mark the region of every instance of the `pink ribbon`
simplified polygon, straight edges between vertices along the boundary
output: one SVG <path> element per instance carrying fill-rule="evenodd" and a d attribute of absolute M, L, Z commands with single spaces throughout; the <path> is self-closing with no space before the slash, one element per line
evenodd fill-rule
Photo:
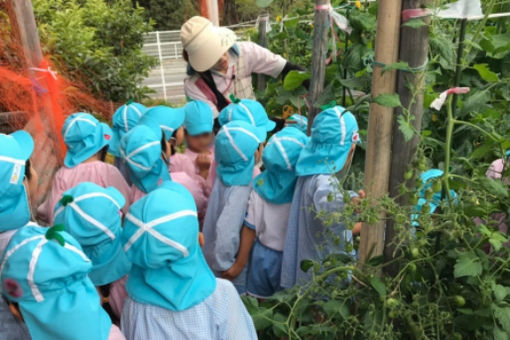
<path fill-rule="evenodd" d="M 412 19 L 420 18 L 425 17 L 432 15 L 432 12 L 428 9 L 424 9 L 418 8 L 420 9 L 407 9 L 402 11 L 402 21 L 408 21 Z"/>

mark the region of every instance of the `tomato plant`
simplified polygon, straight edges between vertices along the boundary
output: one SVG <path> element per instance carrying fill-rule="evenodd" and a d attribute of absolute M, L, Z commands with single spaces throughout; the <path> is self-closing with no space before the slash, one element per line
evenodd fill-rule
<path fill-rule="evenodd" d="M 405 176 L 408 180 L 431 167 L 443 169 L 446 175 L 425 189 L 419 181 L 413 189 L 402 188 L 401 195 L 409 195 L 409 206 L 401 206 L 388 196 L 373 203 L 368 199 L 356 209 L 347 205 L 342 212 L 318 215 L 324 222 L 341 221 L 352 227 L 357 219 L 371 223 L 378 220 L 381 211 L 394 218 L 397 234 L 391 242 L 395 245 L 394 259 L 389 263 L 382 257 L 375 258 L 362 266 L 352 259 L 333 254 L 320 262 L 307 264 L 301 268 L 312 272 L 313 280 L 305 285 L 282 291 L 262 302 L 247 296 L 245 302 L 253 317 L 261 338 L 268 339 L 456 339 L 510 339 L 510 239 L 505 228 L 510 211 L 509 180 L 490 180 L 484 175 L 490 162 L 505 155 L 505 150 L 510 149 L 510 120 L 508 108 L 510 93 L 510 23 L 506 19 L 470 21 L 467 26 L 466 44 L 461 64 L 460 85 L 470 87 L 471 92 L 458 96 L 456 104 L 452 97 L 441 111 L 430 109 L 430 104 L 440 93 L 454 85 L 456 65 L 456 43 L 460 22 L 433 18 L 430 23 L 430 50 L 427 64 L 422 71 L 426 81 L 423 128 L 415 160 L 408 167 Z M 362 129 L 366 129 L 372 68 L 376 7 L 365 3 L 361 9 L 344 6 L 344 0 L 332 4 L 351 20 L 353 31 L 346 44 L 345 35 L 338 30 L 337 49 L 341 54 L 327 66 L 325 90 L 315 105 L 320 106 L 333 100 L 348 107 L 357 117 Z M 284 21 L 281 32 L 271 32 L 268 39 L 274 50 L 305 66 L 309 66 L 311 50 L 304 51 L 305 46 L 310 47 L 313 27 L 305 19 L 289 23 Z M 270 113 L 281 114 L 284 104 L 306 113 L 304 98 L 306 90 L 301 86 L 284 89 L 284 81 L 273 81 L 268 84 L 263 97 Z M 429 198 L 453 188 L 458 195 L 453 199 L 446 193 L 440 207 L 431 214 L 429 205 L 416 212 L 419 191 Z M 361 187 L 363 180 L 363 154 L 357 153 L 348 183 L 350 188 Z M 510 1 L 483 1 L 484 14 L 510 11 Z M 408 139 L 416 134 L 411 125 L 412 114 L 407 108 L 402 108 L 408 118 L 397 121 L 401 130 Z M 380 98 L 380 105 L 401 106 L 397 95 Z M 385 275 L 385 268 L 396 263 L 398 268 L 396 275 Z M 506 169 L 502 177 L 510 178 L 510 169 Z M 406 65 L 388 65 L 405 70 Z M 278 36 L 286 42 L 272 40 Z M 435 6 L 447 1 L 435 1 Z"/>

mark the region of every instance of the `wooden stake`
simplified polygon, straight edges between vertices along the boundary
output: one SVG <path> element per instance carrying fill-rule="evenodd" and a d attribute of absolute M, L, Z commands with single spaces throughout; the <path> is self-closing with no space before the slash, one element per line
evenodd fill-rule
<path fill-rule="evenodd" d="M 329 15 L 328 10 L 324 7 L 330 4 L 329 0 L 315 0 L 315 6 L 316 6 L 314 18 L 314 38 L 312 56 L 312 61 L 311 78 L 309 92 L 309 109 L 308 118 L 309 122 L 308 129 L 310 131 L 315 115 L 319 113 L 320 109 L 316 108 L 315 105 L 317 99 L 324 88 L 325 68 L 325 62 L 328 49 L 327 48 L 328 31 L 330 26 L 329 21 Z"/>
<path fill-rule="evenodd" d="M 365 166 L 365 188 L 369 199 L 376 200 L 388 194 L 392 139 L 393 108 L 384 107 L 372 102 L 370 108 L 366 157 Z M 381 64 L 388 65 L 395 63 L 398 58 L 400 27 L 400 21 L 402 5 L 402 0 L 379 0 L 378 18 L 375 52 L 375 59 L 378 64 L 374 68 L 372 83 L 372 99 L 384 94 L 394 94 L 396 86 L 396 71 L 388 71 L 383 74 Z M 360 263 L 364 263 L 373 257 L 382 255 L 384 246 L 385 214 L 380 212 L 380 222 L 370 225 L 364 222 L 361 233 L 360 254 Z"/>
<path fill-rule="evenodd" d="M 397 89 L 403 107 L 408 109 L 414 120 L 411 122 L 417 133 L 410 141 L 406 141 L 400 129 L 396 119 L 393 124 L 393 140 L 390 177 L 389 187 L 391 196 L 401 205 L 409 205 L 408 195 L 399 196 L 399 189 L 404 182 L 408 188 L 413 188 L 414 178 L 405 183 L 404 175 L 414 157 L 420 138 L 423 109 L 425 78 L 425 69 L 429 47 L 429 25 L 418 28 L 401 26 L 401 38 L 399 60 L 406 62 L 414 69 L 423 67 L 423 72 L 398 72 Z M 395 249 L 393 242 L 395 236 L 394 221 L 389 219 L 386 229 L 384 254 L 386 261 L 392 261 Z M 403 10 L 420 8 L 430 3 L 430 0 L 403 0 Z M 397 265 L 385 267 L 388 274 L 396 274 Z M 396 109 L 396 118 L 404 114 L 401 108 Z M 431 19 L 423 19 L 428 24 Z"/>
<path fill-rule="evenodd" d="M 259 17 L 258 29 L 259 37 L 258 35 L 259 45 L 260 45 L 264 47 L 267 47 L 267 34 L 266 30 L 269 18 L 269 14 L 265 10 Z M 266 87 L 266 78 L 264 74 L 258 74 L 257 77 L 257 90 L 260 91 L 264 91 Z"/>

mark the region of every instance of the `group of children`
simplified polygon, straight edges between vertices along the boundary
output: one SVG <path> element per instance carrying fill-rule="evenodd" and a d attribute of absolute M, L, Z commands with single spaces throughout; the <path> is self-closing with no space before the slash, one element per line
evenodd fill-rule
<path fill-rule="evenodd" d="M 207 103 L 196 100 L 179 109 L 163 106 L 147 107 L 129 101 L 114 113 L 111 127 L 86 113 L 75 113 L 66 119 L 62 132 L 67 151 L 63 166 L 56 174 L 46 200 L 37 208 L 37 219 L 43 227 L 34 222 L 31 206 L 37 186 L 37 176 L 30 161 L 35 142 L 24 130 L 0 136 L 0 287 L 4 300 L 0 302 L 0 331 L 11 339 L 161 339 L 257 339 L 254 325 L 238 294 L 246 294 L 265 299 L 279 290 L 308 282 L 310 274 L 299 269 L 302 259 L 318 260 L 331 253 L 355 254 L 349 245 L 358 229 L 350 230 L 341 223 L 325 226 L 317 214 L 341 210 L 346 201 L 339 187 L 339 178 L 349 170 L 356 146 L 360 141 L 355 116 L 340 106 L 328 108 L 315 117 L 309 138 L 306 118 L 296 115 L 290 117 L 285 128 L 276 132 L 263 106 L 255 100 L 235 99 L 218 114 L 219 131 L 214 131 L 213 111 Z M 115 158 L 107 163 L 108 152 Z M 184 143 L 186 150 L 178 152 Z"/>

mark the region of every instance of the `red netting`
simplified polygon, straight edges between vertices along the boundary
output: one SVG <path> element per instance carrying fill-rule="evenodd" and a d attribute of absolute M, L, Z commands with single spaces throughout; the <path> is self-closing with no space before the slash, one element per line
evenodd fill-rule
<path fill-rule="evenodd" d="M 60 132 L 66 117 L 74 112 L 83 111 L 94 113 L 109 118 L 113 104 L 94 97 L 79 81 L 66 79 L 63 75 L 65 70 L 56 71 L 51 60 L 55 60 L 56 56 L 46 56 L 36 65 L 32 65 L 33 55 L 38 55 L 32 51 L 25 51 L 21 42 L 20 34 L 17 30 L 16 25 L 12 25 L 11 20 L 14 16 L 10 1 L 0 2 L 0 110 L 3 118 L 8 117 L 3 123 L 9 125 L 12 130 L 23 128 L 27 121 L 32 121 L 31 126 L 37 131 L 30 131 L 36 135 L 41 132 L 51 137 L 59 145 L 55 145 L 60 160 L 65 152 Z M 23 114 L 6 114 L 20 112 Z"/>

